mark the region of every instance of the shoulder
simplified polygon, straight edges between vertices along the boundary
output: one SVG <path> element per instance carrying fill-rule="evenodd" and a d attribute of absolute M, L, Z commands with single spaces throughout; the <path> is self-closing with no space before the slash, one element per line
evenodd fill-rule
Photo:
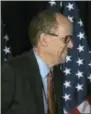
<path fill-rule="evenodd" d="M 29 56 L 32 56 L 33 53 L 29 53 L 31 52 L 29 51 L 27 52 L 26 52 L 18 56 L 10 58 L 8 61 L 1 65 L 2 71 L 5 71 L 3 72 L 8 71 L 6 72 L 12 71 L 16 69 L 21 70 L 27 68 L 25 67 L 29 67 L 27 66 L 32 63 L 32 57 Z"/>
<path fill-rule="evenodd" d="M 1 68 L 2 80 L 14 80 L 14 77 L 17 77 L 17 79 L 22 77 L 22 78 L 26 75 L 28 75 L 29 71 L 32 76 L 32 69 L 31 71 L 32 67 L 32 64 L 31 66 L 32 61 L 30 55 L 31 55 L 30 52 L 26 52 L 18 56 L 10 58 L 6 63 L 2 64 Z"/>
<path fill-rule="evenodd" d="M 11 67 L 15 66 L 19 66 L 18 67 L 23 65 L 30 62 L 28 61 L 31 61 L 31 57 L 28 57 L 32 55 L 31 54 L 29 50 L 28 52 L 26 52 L 20 55 L 13 57 L 9 59 L 8 60 L 7 62 L 2 65 L 2 67 L 5 66 L 9 66 L 7 67 L 13 66 Z M 29 56 L 29 54 L 30 54 L 30 55 Z"/>

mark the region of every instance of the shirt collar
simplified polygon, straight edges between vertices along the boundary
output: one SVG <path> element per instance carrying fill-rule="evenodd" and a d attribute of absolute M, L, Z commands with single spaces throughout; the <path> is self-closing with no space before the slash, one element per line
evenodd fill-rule
<path fill-rule="evenodd" d="M 33 50 L 37 61 L 39 67 L 40 73 L 43 79 L 46 75 L 47 77 L 47 73 L 48 74 L 50 70 L 47 65 L 42 59 L 42 58 L 38 56 L 36 52 Z"/>

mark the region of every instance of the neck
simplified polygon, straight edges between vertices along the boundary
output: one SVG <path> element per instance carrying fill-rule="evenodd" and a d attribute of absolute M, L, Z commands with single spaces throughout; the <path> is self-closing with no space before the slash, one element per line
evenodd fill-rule
<path fill-rule="evenodd" d="M 42 58 L 43 61 L 47 64 L 49 68 L 52 68 L 55 64 L 53 60 L 53 56 L 52 58 L 49 54 L 48 56 L 48 53 L 44 52 L 45 51 L 42 52 L 36 48 L 33 48 L 34 50 L 40 58 Z"/>

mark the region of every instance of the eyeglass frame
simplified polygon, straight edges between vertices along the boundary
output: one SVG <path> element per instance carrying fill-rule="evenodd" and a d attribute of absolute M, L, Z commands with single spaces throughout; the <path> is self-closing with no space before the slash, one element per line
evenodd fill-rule
<path fill-rule="evenodd" d="M 59 35 L 52 33 L 45 33 L 53 36 L 55 36 L 60 37 L 61 40 L 63 38 L 64 39 L 64 43 L 67 44 L 72 40 L 72 35 L 68 35 L 64 37 L 61 37 Z"/>

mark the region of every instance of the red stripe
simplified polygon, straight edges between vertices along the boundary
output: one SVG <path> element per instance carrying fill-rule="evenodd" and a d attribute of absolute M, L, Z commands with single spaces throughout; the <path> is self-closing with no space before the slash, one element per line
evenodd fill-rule
<path fill-rule="evenodd" d="M 76 107 L 74 110 L 73 108 L 73 111 L 69 114 L 81 114 Z"/>
<path fill-rule="evenodd" d="M 88 102 L 91 106 L 91 97 L 88 97 Z"/>

